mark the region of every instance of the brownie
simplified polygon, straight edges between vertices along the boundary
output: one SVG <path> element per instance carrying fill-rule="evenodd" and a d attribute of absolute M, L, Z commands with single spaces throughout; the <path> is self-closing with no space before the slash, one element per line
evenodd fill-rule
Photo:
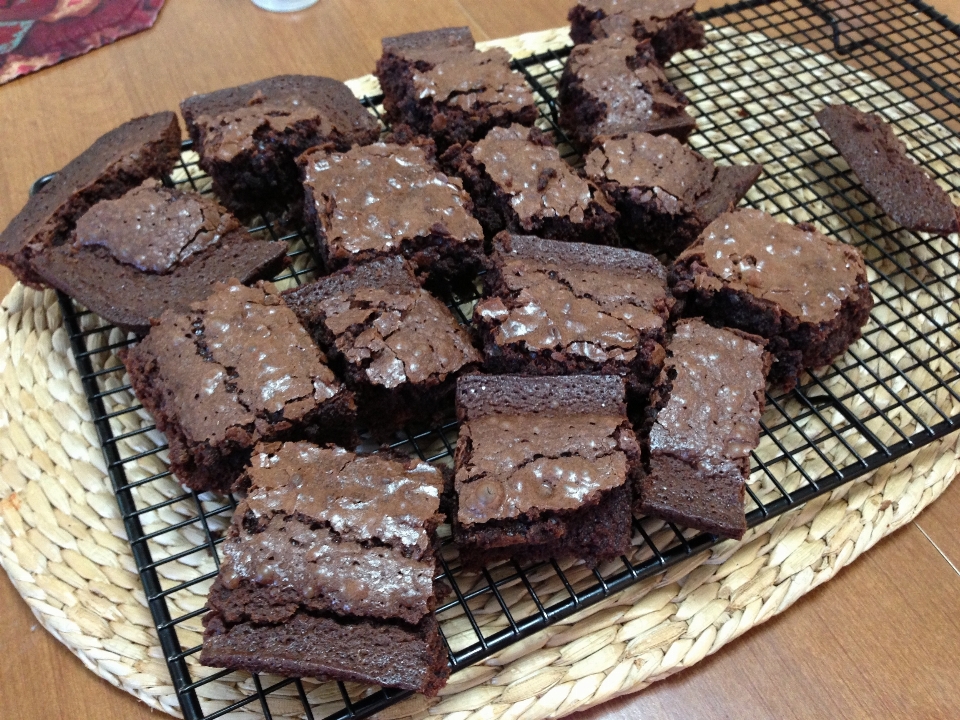
<path fill-rule="evenodd" d="M 302 156 L 307 217 L 315 232 L 321 253 L 328 267 L 334 268 L 400 253 L 414 263 L 417 272 L 428 277 L 456 278 L 473 275 L 479 267 L 483 248 L 483 230 L 471 214 L 472 202 L 459 179 L 447 177 L 436 164 L 433 142 L 402 145 L 383 143 L 354 148 L 346 153 L 332 152 L 319 148 Z"/>
<path fill-rule="evenodd" d="M 719 166 L 669 135 L 654 136 L 647 133 L 632 132 L 617 136 L 600 138 L 586 159 L 585 172 L 587 177 L 600 188 L 619 214 L 618 229 L 623 240 L 651 253 L 674 257 L 693 242 L 704 228 L 721 214 L 733 209 L 763 171 L 761 165 Z"/>
<path fill-rule="evenodd" d="M 674 295 L 685 304 L 684 314 L 704 317 L 711 323 L 739 329 L 765 338 L 776 359 L 769 379 L 787 390 L 795 385 L 802 371 L 827 365 L 859 337 L 873 304 L 862 255 L 856 248 L 820 234 L 812 225 L 779 223 L 766 213 L 752 209 L 739 209 L 719 217 L 705 229 L 696 242 L 680 255 L 668 274 Z"/>
<path fill-rule="evenodd" d="M 301 202 L 302 193 L 296 157 L 312 146 L 328 143 L 345 152 L 353 145 L 373 143 L 379 136 L 379 123 L 343 83 L 330 78 L 302 75 L 282 75 L 185 99 L 180 107 L 195 149 L 200 154 L 200 165 L 212 178 L 215 192 L 227 207 L 244 219 L 267 210 L 277 211 Z"/>
<path fill-rule="evenodd" d="M 695 120 L 685 110 L 690 101 L 667 78 L 662 66 L 657 62 L 651 41 L 638 42 L 631 37 L 615 36 L 573 47 L 561 77 L 559 88 L 560 124 L 569 137 L 582 148 L 588 148 L 597 136 L 634 131 L 646 132 L 654 135 L 669 134 L 683 141 L 696 126 Z"/>
<path fill-rule="evenodd" d="M 356 393 L 362 422 L 381 436 L 410 422 L 431 422 L 452 414 L 454 384 L 457 375 L 474 369 L 482 358 L 446 306 L 419 285 L 408 264 L 401 257 L 391 256 L 348 268 L 286 293 L 284 299 Z"/>
<path fill-rule="evenodd" d="M 762 338 L 735 331 L 715 328 L 698 319 L 681 321 L 667 345 L 667 362 L 653 390 L 652 405 L 658 410 L 649 433 L 649 468 L 638 487 L 636 512 L 723 536 L 740 539 L 746 530 L 744 510 L 745 484 L 750 472 L 750 453 L 759 443 L 761 414 L 764 406 L 765 376 L 771 362 Z"/>
<path fill-rule="evenodd" d="M 473 568 L 505 557 L 527 563 L 565 556 L 581 557 L 591 566 L 627 552 L 631 539 L 631 487 L 640 479 L 640 448 L 626 415 L 624 380 L 616 376 L 584 376 L 549 377 L 470 375 L 458 380 L 457 411 L 461 424 L 455 458 L 453 531 L 464 567 Z"/>
<path fill-rule="evenodd" d="M 204 301 L 194 302 L 186 314 L 168 310 L 142 341 L 120 353 L 135 393 L 168 440 L 171 469 L 182 484 L 197 491 L 226 491 L 239 476 L 256 442 L 287 439 L 293 435 L 319 441 L 352 442 L 355 409 L 352 394 L 343 386 L 272 284 L 262 283 L 250 288 L 233 281 L 217 284 Z"/>
<path fill-rule="evenodd" d="M 581 0 L 569 12 L 568 18 L 571 22 L 571 36 L 575 44 L 590 43 L 602 38 L 619 35 L 631 36 L 638 40 L 650 40 L 658 61 L 665 64 L 675 53 L 688 49 L 702 48 L 705 44 L 705 33 L 703 25 L 692 16 L 696 0 Z"/>
<path fill-rule="evenodd" d="M 435 696 L 449 675 L 447 656 L 433 612 L 437 601 L 435 585 L 439 496 L 444 484 L 440 470 L 426 463 L 384 455 L 358 455 L 335 446 L 322 447 L 306 442 L 259 444 L 240 484 L 247 492 L 237 507 L 221 551 L 223 560 L 209 594 L 201 664 L 232 669 L 360 682 L 406 689 Z"/>
<path fill-rule="evenodd" d="M 217 282 L 235 278 L 246 284 L 277 273 L 285 264 L 287 243 L 254 239 L 232 215 L 210 198 L 196 193 L 162 187 L 154 181 L 148 181 L 118 199 L 101 201 L 80 217 L 68 243 L 50 249 L 35 260 L 34 269 L 46 283 L 62 291 L 102 317 L 124 329 L 145 334 L 166 309 L 187 313 L 192 303 L 205 298 Z"/>
<path fill-rule="evenodd" d="M 960 209 L 955 206 L 950 197 L 925 171 L 908 156 L 906 146 L 896 137 L 891 126 L 875 113 L 865 113 L 850 105 L 827 105 L 815 115 L 837 149 L 860 180 L 864 189 L 884 212 L 906 229 L 945 236 L 960 231 Z"/>
<path fill-rule="evenodd" d="M 626 249 L 565 242 L 502 233 L 494 239 L 489 271 L 484 276 L 487 297 L 474 308 L 474 325 L 483 344 L 485 370 L 495 374 L 563 375 L 575 374 L 614 374 L 624 377 L 631 397 L 643 402 L 662 365 L 664 354 L 662 345 L 673 302 L 667 289 L 667 270 L 651 255 Z"/>
<path fill-rule="evenodd" d="M 393 124 L 404 123 L 420 134 L 433 137 L 442 150 L 452 144 L 481 139 L 490 128 L 518 123 L 532 126 L 538 115 L 535 99 L 521 74 L 510 68 L 511 57 L 504 48 L 492 48 L 483 52 L 476 50 L 473 38 L 468 27 L 456 27 L 410 34 L 382 39 L 383 55 L 377 62 L 376 73 L 382 89 L 387 120 Z"/>
<path fill-rule="evenodd" d="M 490 237 L 503 230 L 568 241 L 618 244 L 613 211 L 585 180 L 578 176 L 546 135 L 536 128 L 513 125 L 507 128 L 494 128 L 480 141 L 450 148 L 440 159 L 461 177 L 475 204 L 475 214 Z"/>
<path fill-rule="evenodd" d="M 26 204 L 0 235 L 0 263 L 9 266 L 20 281 L 37 288 L 45 281 L 33 268 L 33 259 L 50 248 L 65 243 L 78 218 L 97 201 L 117 198 L 149 178 L 167 175 L 179 157 L 181 139 L 179 123 L 173 112 L 162 112 L 132 120 L 98 138 L 90 147 L 69 163 L 35 194 L 29 198 Z"/>

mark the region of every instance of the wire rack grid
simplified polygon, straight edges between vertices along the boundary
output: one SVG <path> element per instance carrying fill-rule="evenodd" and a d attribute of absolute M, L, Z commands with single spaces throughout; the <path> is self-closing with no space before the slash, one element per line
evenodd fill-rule
<path fill-rule="evenodd" d="M 690 143 L 705 155 L 731 162 L 762 162 L 766 174 L 747 197 L 747 203 L 794 221 L 811 221 L 861 248 L 867 260 L 876 306 L 863 338 L 846 355 L 787 395 L 768 394 L 761 443 L 754 455 L 746 505 L 751 528 L 829 491 L 946 434 L 960 425 L 959 254 L 951 241 L 908 233 L 894 226 L 863 193 L 855 177 L 818 130 L 811 114 L 825 102 L 843 100 L 883 113 L 918 158 L 956 194 L 960 180 L 949 160 L 960 156 L 960 101 L 954 92 L 960 72 L 960 31 L 924 3 L 867 2 L 853 15 L 841 1 L 779 0 L 742 2 L 700 15 L 711 27 L 708 48 L 675 57 L 668 74 L 690 98 L 700 126 Z M 196 662 L 203 595 L 218 570 L 218 546 L 235 507 L 234 498 L 184 492 L 167 471 L 164 439 L 132 394 L 114 352 L 134 340 L 61 295 L 64 320 L 164 656 L 186 719 L 211 719 L 257 707 L 267 719 L 280 714 L 336 720 L 369 716 L 410 694 L 350 684 L 252 676 L 241 682 L 239 698 L 204 691 L 234 673 L 201 668 Z M 637 519 L 632 554 L 593 570 L 573 562 L 552 562 L 526 567 L 507 562 L 471 575 L 461 571 L 449 542 L 443 547 L 441 579 L 452 592 L 437 613 L 454 672 L 643 579 L 656 574 L 715 545 L 720 539 L 650 519 Z M 552 134 L 568 161 L 580 162 L 557 123 L 556 88 L 568 49 L 514 61 L 540 99 L 540 126 Z M 268 218 L 251 231 L 290 242 L 292 265 L 276 281 L 282 287 L 302 284 L 323 271 L 311 237 L 297 229 L 285 230 Z M 407 429 L 393 446 L 431 462 L 450 464 L 458 427 L 454 420 L 437 428 Z M 168 182 L 209 193 L 209 183 L 186 142 L 182 161 Z M 445 300 L 466 325 L 478 293 L 457 294 L 451 290 Z M 376 114 L 379 98 L 364 99 Z"/>

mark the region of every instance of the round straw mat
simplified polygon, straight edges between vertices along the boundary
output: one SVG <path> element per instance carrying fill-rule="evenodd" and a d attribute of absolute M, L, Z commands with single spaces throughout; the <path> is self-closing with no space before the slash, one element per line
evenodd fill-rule
<path fill-rule="evenodd" d="M 907 523 L 943 492 L 960 468 L 957 432 L 749 531 L 741 542 L 727 541 L 524 640 L 477 665 L 455 674 L 437 699 L 414 697 L 379 714 L 381 718 L 443 716 L 449 720 L 558 717 L 639 689 L 695 663 L 753 627 L 783 611 L 887 535 Z M 41 624 L 97 674 L 156 708 L 177 716 L 180 711 L 125 535 L 54 292 L 37 292 L 17 284 L 0 307 L 0 563 Z M 250 695 L 255 688 L 249 675 L 233 672 L 196 690 L 207 713 Z M 214 570 L 212 558 L 191 555 L 157 569 L 166 588 Z M 339 692 L 333 684 L 303 681 L 316 718 L 341 708 Z M 164 535 L 169 546 L 153 549 L 155 560 L 204 542 L 202 531 L 189 525 Z M 140 486 L 133 494 L 141 506 L 177 496 L 183 491 L 170 478 Z M 273 717 L 303 717 L 296 688 L 286 687 L 269 696 Z M 168 597 L 172 615 L 202 609 L 208 582 Z M 513 40 L 510 50 L 518 54 L 567 43 L 564 30 Z M 144 531 L 166 528 L 187 518 L 176 504 L 143 515 Z M 443 618 L 444 633 L 453 647 L 475 641 L 465 616 Z M 554 573 L 531 573 L 530 581 L 546 604 L 565 593 Z M 494 598 L 472 609 L 485 633 L 507 624 Z M 523 586 L 505 587 L 502 595 L 516 617 L 534 610 Z M 162 453 L 144 458 L 127 471 L 131 482 L 166 469 Z M 155 430 L 118 447 L 124 457 L 151 449 L 164 440 Z M 201 642 L 200 617 L 177 629 L 182 647 Z M 592 582 L 591 572 L 578 563 L 563 563 L 570 583 Z M 153 424 L 144 412 L 123 416 L 133 430 Z M 107 412 L 136 402 L 128 392 L 110 397 Z M 96 369 L 120 366 L 112 352 L 94 356 Z M 778 479 L 785 488 L 796 488 L 801 480 L 795 470 Z M 213 673 L 188 657 L 194 679 Z M 644 526 L 655 540 L 668 530 L 654 522 Z M 256 704 L 228 716 L 250 718 L 260 710 Z M 93 329 L 101 321 L 89 314 L 81 319 L 82 329 Z M 750 485 L 764 499 L 764 482 L 755 476 Z M 214 517 L 211 530 L 224 529 L 230 518 Z M 102 344 L 119 342 L 123 337 L 116 329 Z M 942 405 L 950 415 L 959 411 L 944 397 Z M 926 374 L 913 379 L 923 388 Z M 107 386 L 120 387 L 120 377 Z"/>

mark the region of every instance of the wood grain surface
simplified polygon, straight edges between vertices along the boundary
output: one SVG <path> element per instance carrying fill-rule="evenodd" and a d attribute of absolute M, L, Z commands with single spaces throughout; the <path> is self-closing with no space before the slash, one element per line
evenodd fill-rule
<path fill-rule="evenodd" d="M 960 716 L 960 534 L 960 485 L 955 484 L 913 524 L 887 539 L 829 583 L 809 594 L 788 611 L 697 666 L 645 691 L 577 715 L 578 720 L 769 718 L 954 718 Z M 245 0 L 168 0 L 154 29 L 0 87 L 0 227 L 4 226 L 24 203 L 32 180 L 65 164 L 101 134 L 133 116 L 176 107 L 184 96 L 280 73 L 314 73 L 345 79 L 370 72 L 379 54 L 379 37 L 447 25 L 468 25 L 479 40 L 562 26 L 571 0 L 322 0 L 310 10 L 286 16 L 264 13 Z M 87 671 L 78 660 L 39 626 L 4 574 L 0 572 L 0 718 L 17 720 L 119 718 L 130 720 L 160 717 L 146 706 Z M 933 6 L 960 21 L 960 0 L 932 0 Z M 1 269 L 0 293 L 7 293 L 12 277 Z M 712 0 L 698 4 L 699 9 L 723 4 Z"/>

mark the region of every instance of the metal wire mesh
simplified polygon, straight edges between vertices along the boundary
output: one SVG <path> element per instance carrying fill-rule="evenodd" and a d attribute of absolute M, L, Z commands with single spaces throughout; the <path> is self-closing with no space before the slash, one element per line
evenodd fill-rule
<path fill-rule="evenodd" d="M 865 197 L 858 182 L 810 118 L 823 101 L 843 99 L 884 113 L 916 156 L 953 191 L 960 191 L 960 178 L 945 159 L 960 156 L 960 101 L 955 93 L 960 67 L 959 29 L 923 3 L 867 2 L 854 16 L 838 2 L 784 1 L 739 3 L 700 16 L 713 27 L 708 49 L 676 57 L 668 73 L 690 97 L 700 125 L 690 144 L 710 157 L 764 163 L 765 176 L 747 197 L 747 203 L 794 221 L 812 220 L 861 249 L 867 258 L 876 307 L 862 341 L 833 365 L 787 395 L 769 395 L 748 492 L 748 525 L 755 526 L 952 431 L 960 422 L 960 344 L 957 340 L 958 250 L 950 241 L 908 233 L 896 227 Z M 184 631 L 206 611 L 176 599 L 186 590 L 202 589 L 217 574 L 219 545 L 235 506 L 233 498 L 185 492 L 169 496 L 152 489 L 167 476 L 162 435 L 141 420 L 146 413 L 133 401 L 113 352 L 131 340 L 61 295 L 64 318 L 146 596 L 185 718 L 215 718 L 251 705 L 273 718 L 278 697 L 304 717 L 350 718 L 370 715 L 409 694 L 349 685 L 308 686 L 300 680 L 253 677 L 243 698 L 215 703 L 200 690 L 229 671 L 202 672 L 188 661 L 199 652 L 196 634 Z M 643 578 L 653 575 L 717 543 L 716 537 L 638 518 L 632 555 L 591 571 L 575 564 L 552 562 L 526 567 L 508 562 L 468 576 L 460 570 L 449 542 L 443 552 L 441 578 L 453 593 L 437 611 L 454 672 Z M 570 162 L 580 161 L 557 126 L 556 87 L 568 52 L 551 52 L 514 62 L 540 98 L 540 126 L 551 133 Z M 252 231 L 290 242 L 292 264 L 277 281 L 282 287 L 307 282 L 318 272 L 319 257 L 311 239 L 299 230 L 283 230 L 269 218 Z M 432 462 L 450 463 L 458 426 L 454 420 L 440 427 L 406 430 L 393 447 Z M 210 186 L 188 146 L 169 182 L 207 192 Z M 468 323 L 477 295 L 449 292 L 446 300 L 462 322 Z M 190 538 L 191 546 L 169 550 L 171 533 Z M 173 577 L 163 570 L 174 565 L 197 569 Z M 375 113 L 378 98 L 365 99 Z"/>

